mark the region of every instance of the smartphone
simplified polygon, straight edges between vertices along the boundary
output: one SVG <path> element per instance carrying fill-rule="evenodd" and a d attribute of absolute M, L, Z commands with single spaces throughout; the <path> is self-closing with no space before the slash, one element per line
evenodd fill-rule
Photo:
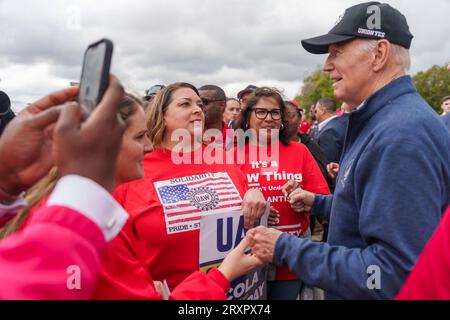
<path fill-rule="evenodd" d="M 79 92 L 78 97 L 78 101 L 82 108 L 89 114 L 92 112 L 101 100 L 108 86 L 111 61 L 113 49 L 113 43 L 108 39 L 102 39 L 90 45 L 89 45 L 85 52 L 83 61 Z"/>

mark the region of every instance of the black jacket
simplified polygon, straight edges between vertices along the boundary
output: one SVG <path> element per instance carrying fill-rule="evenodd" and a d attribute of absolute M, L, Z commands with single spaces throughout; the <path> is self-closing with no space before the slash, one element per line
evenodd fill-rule
<path fill-rule="evenodd" d="M 314 140 L 319 144 L 325 155 L 327 164 L 331 162 L 339 163 L 343 147 L 348 121 L 348 116 L 349 115 L 345 114 L 340 117 L 337 117 L 329 121 L 317 134 Z"/>

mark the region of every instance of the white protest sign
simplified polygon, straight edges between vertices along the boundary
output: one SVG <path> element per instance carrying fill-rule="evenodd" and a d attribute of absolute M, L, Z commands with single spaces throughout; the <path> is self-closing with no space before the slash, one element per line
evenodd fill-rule
<path fill-rule="evenodd" d="M 199 263 L 201 271 L 205 272 L 214 267 L 218 267 L 228 253 L 240 243 L 245 234 L 243 216 L 242 211 L 223 211 L 202 216 L 200 226 L 200 259 Z M 231 288 L 227 295 L 229 300 L 261 300 L 266 299 L 267 293 L 267 285 L 266 281 L 267 267 L 262 266 L 239 278 L 234 280 L 231 284 Z M 269 203 L 261 220 L 261 225 L 267 226 L 267 221 L 270 209 Z"/>

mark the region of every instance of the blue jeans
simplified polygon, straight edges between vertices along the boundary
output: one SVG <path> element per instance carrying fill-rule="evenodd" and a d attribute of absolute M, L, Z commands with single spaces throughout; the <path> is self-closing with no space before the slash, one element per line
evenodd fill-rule
<path fill-rule="evenodd" d="M 301 280 L 275 280 L 273 281 L 268 281 L 268 300 L 296 300 L 301 288 L 302 282 Z"/>

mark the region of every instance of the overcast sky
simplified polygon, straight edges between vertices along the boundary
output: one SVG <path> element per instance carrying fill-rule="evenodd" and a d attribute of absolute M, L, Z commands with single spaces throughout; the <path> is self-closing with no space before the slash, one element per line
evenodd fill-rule
<path fill-rule="evenodd" d="M 67 86 L 71 80 L 79 81 L 83 54 L 87 45 L 103 37 L 109 38 L 115 43 L 112 70 L 124 83 L 129 90 L 141 94 L 150 86 L 157 83 L 167 84 L 179 81 L 191 82 L 195 85 L 216 84 L 223 87 L 228 96 L 235 96 L 238 91 L 249 84 L 276 86 L 284 91 L 287 98 L 293 98 L 301 87 L 303 77 L 317 66 L 322 64 L 327 55 L 311 55 L 300 46 L 300 40 L 325 33 L 330 29 L 346 8 L 361 1 L 347 0 L 172 0 L 80 1 L 72 0 L 46 1 L 0 0 L 0 89 L 6 91 L 14 102 L 14 108 L 18 110 L 27 102 L 31 102 L 47 93 Z M 392 0 L 388 2 L 406 15 L 411 31 L 415 37 L 411 48 L 412 62 L 412 74 L 436 64 L 441 65 L 450 61 L 450 0 Z"/>

